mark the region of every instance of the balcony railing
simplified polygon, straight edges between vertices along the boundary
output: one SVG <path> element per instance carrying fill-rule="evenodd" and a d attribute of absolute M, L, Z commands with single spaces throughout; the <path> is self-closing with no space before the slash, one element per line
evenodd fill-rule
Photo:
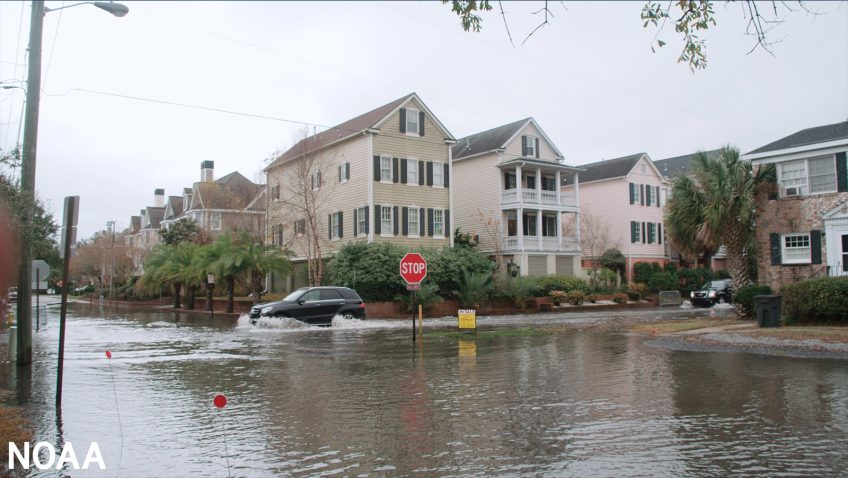
<path fill-rule="evenodd" d="M 523 250 L 532 251 L 550 251 L 552 252 L 575 251 L 579 250 L 578 244 L 575 238 L 568 237 L 532 236 L 527 235 L 523 236 Z M 519 240 L 519 236 L 508 236 L 503 239 L 503 247 L 504 251 L 515 251 L 520 249 Z"/>
<path fill-rule="evenodd" d="M 560 192 L 559 204 L 557 200 L 557 192 L 555 191 L 528 189 L 523 189 L 521 197 L 523 203 L 535 205 L 570 206 L 576 206 L 576 194 L 573 192 Z M 518 201 L 517 189 L 502 190 L 502 205 L 516 204 Z"/>

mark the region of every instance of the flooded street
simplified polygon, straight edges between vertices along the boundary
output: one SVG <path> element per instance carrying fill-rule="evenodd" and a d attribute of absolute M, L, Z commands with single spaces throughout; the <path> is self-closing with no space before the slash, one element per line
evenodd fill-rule
<path fill-rule="evenodd" d="M 277 322 L 256 329 L 246 322 L 166 312 L 103 310 L 78 304 L 67 328 L 62 436 L 83 457 L 90 441 L 98 443 L 108 470 L 69 471 L 72 476 L 166 477 L 393 476 L 844 476 L 848 467 L 848 365 L 843 361 L 774 357 L 746 354 L 677 352 L 646 346 L 642 335 L 578 329 L 574 324 L 609 319 L 610 313 L 481 318 L 481 331 L 529 325 L 545 335 L 506 334 L 465 340 L 440 334 L 454 326 L 448 319 L 427 320 L 424 341 L 413 347 L 409 321 L 372 320 L 357 322 L 336 319 L 332 328 L 315 328 Z M 5 366 L 0 376 L 9 387 L 31 392 L 33 401 L 23 404 L 35 421 L 38 440 L 58 442 L 53 410 L 58 324 L 53 312 L 47 329 L 34 334 L 35 365 L 30 379 Z M 660 314 L 667 318 L 703 313 L 679 311 L 621 312 L 617 320 Z M 225 393 L 230 402 L 221 413 L 211 405 L 214 394 Z M 55 469 L 31 476 L 59 476 Z"/>

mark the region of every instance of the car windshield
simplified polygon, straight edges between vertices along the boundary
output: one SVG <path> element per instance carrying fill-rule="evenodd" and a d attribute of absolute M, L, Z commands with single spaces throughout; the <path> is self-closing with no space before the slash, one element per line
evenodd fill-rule
<path fill-rule="evenodd" d="M 718 280 L 716 281 L 712 281 L 705 283 L 702 287 L 702 289 L 721 289 L 725 288 L 725 281 L 723 280 Z"/>
<path fill-rule="evenodd" d="M 285 302 L 295 302 L 309 289 L 305 288 L 301 288 L 296 290 L 292 292 L 282 300 Z"/>

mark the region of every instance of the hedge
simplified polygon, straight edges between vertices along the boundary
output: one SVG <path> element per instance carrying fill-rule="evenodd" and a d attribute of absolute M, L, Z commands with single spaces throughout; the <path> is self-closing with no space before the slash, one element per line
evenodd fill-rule
<path fill-rule="evenodd" d="M 754 296 L 761 295 L 768 295 L 773 293 L 772 290 L 769 286 L 759 285 L 747 285 L 734 292 L 732 296 L 732 301 L 740 306 L 742 313 L 751 318 L 754 314 Z"/>
<path fill-rule="evenodd" d="M 781 289 L 782 301 L 782 316 L 786 321 L 805 322 L 827 322 L 848 323 L 848 276 L 830 277 L 805 281 L 785 286 Z"/>

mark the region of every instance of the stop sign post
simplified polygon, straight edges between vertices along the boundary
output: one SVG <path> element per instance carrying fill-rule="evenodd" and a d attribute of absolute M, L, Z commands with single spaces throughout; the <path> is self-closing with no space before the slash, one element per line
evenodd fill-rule
<path fill-rule="evenodd" d="M 415 304 L 415 291 L 420 289 L 420 284 L 427 275 L 427 262 L 419 253 L 407 253 L 401 260 L 399 266 L 399 271 L 401 276 L 407 284 L 407 289 L 412 291 L 413 297 L 412 303 Z M 412 323 L 412 335 L 413 341 L 415 343 L 416 335 L 415 313 L 413 310 Z M 421 308 L 419 305 L 419 316 L 421 313 Z M 423 318 L 418 321 L 422 325 Z"/>

